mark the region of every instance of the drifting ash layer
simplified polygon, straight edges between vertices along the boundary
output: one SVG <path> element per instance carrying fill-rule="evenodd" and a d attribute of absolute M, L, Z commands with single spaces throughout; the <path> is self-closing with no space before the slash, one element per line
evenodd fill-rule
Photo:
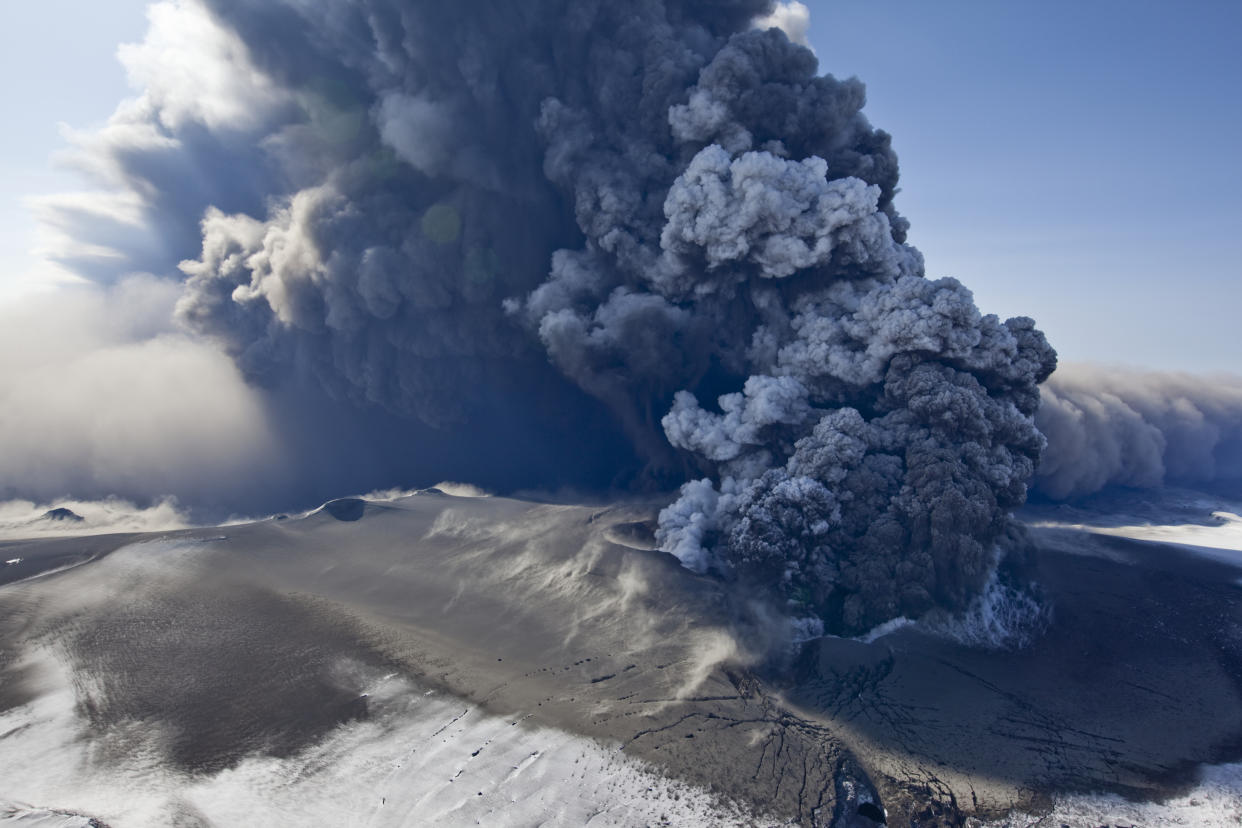
<path fill-rule="evenodd" d="M 648 503 L 598 507 L 421 494 L 384 504 L 343 502 L 301 518 L 171 534 L 32 541 L 5 545 L 29 570 L 0 590 L 0 799 L 93 817 L 112 826 L 317 822 L 372 825 L 457 824 L 729 824 L 930 825 L 1046 809 L 1059 792 L 1101 790 L 1159 799 L 1191 785 L 1197 763 L 1235 759 L 1242 737 L 1238 568 L 1118 540 L 1062 536 L 1040 555 L 1040 578 L 1056 611 L 1046 635 L 1019 653 L 975 650 L 907 627 L 869 643 L 828 637 L 812 643 L 780 674 L 748 654 L 775 645 L 762 637 L 761 612 L 644 544 L 641 524 L 655 513 Z M 90 542 L 84 564 L 58 571 L 74 545 Z"/>

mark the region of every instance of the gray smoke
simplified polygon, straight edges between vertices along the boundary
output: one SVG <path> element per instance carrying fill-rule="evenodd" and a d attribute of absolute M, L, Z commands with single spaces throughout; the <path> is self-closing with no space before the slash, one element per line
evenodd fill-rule
<path fill-rule="evenodd" d="M 1042 389 L 1042 404 L 1036 422 L 1050 441 L 1034 485 L 1042 496 L 1060 500 L 1089 495 L 1111 487 L 1155 488 L 1168 483 L 1196 485 L 1242 481 L 1242 377 L 1207 377 L 1075 365 L 1060 369 Z"/>
<path fill-rule="evenodd" d="M 124 497 L 141 500 L 173 492 L 190 502 L 214 497 L 231 487 L 243 501 L 270 489 L 291 485 L 285 449 L 270 411 L 223 353 L 168 327 L 168 316 L 180 292 L 177 284 L 136 276 L 106 290 L 84 287 L 0 310 L 0 500 L 21 497 L 47 502 L 73 492 L 80 498 Z"/>
<path fill-rule="evenodd" d="M 380 408 L 443 434 L 443 452 L 478 458 L 480 447 L 534 441 L 555 458 L 603 457 L 624 486 L 685 484 L 660 519 L 660 542 L 689 566 L 745 581 L 836 631 L 858 631 L 898 615 L 964 607 L 986 582 L 1044 444 L 1032 420 L 1056 356 L 1030 320 L 980 315 L 969 291 L 953 279 L 928 280 L 893 202 L 899 170 L 888 136 L 865 119 L 863 84 L 819 74 L 815 54 L 757 19 L 805 27 L 805 7 L 776 8 L 769 0 L 541 0 L 537 2 L 364 0 L 312 5 L 296 0 L 183 0 L 157 7 L 148 44 L 125 54 L 149 90 L 82 149 L 127 207 L 124 229 L 77 202 L 47 208 L 65 231 L 90 244 L 61 259 L 102 280 L 118 269 L 185 274 L 177 318 L 230 355 L 249 381 L 268 387 L 313 381 L 337 399 Z"/>

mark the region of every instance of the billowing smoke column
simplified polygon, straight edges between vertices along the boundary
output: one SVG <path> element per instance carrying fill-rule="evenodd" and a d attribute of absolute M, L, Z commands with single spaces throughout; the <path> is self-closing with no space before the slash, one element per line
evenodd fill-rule
<path fill-rule="evenodd" d="M 817 75 L 816 57 L 779 30 L 751 26 L 774 9 L 769 0 L 472 0 L 451 4 L 405 0 L 346 0 L 329 4 L 268 0 L 187 0 L 157 8 L 148 50 L 129 57 L 141 69 L 187 18 L 215 33 L 194 43 L 217 72 L 148 73 L 149 89 L 88 151 L 130 195 L 131 208 L 165 240 L 159 246 L 95 227 L 92 243 L 120 250 L 129 267 L 164 272 L 178 258 L 188 279 L 178 315 L 191 329 L 220 343 L 253 382 L 312 375 L 336 396 L 377 404 L 457 435 L 561 417 L 571 431 L 578 416 L 606 410 L 612 430 L 599 451 L 632 450 L 642 466 L 626 485 L 688 483 L 660 518 L 659 540 L 688 566 L 750 583 L 838 631 L 858 631 L 897 615 L 964 606 L 983 585 L 1044 444 L 1032 420 L 1056 355 L 1030 321 L 981 315 L 958 281 L 924 279 L 920 253 L 904 243 L 907 223 L 893 208 L 899 168 L 888 137 L 865 120 L 863 85 Z M 87 271 L 115 258 L 76 262 Z"/>

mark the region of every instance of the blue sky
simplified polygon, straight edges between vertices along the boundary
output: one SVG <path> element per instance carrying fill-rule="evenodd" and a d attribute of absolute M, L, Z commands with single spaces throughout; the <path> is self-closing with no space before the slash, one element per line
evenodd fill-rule
<path fill-rule="evenodd" d="M 1026 314 L 1038 319 L 1065 359 L 1128 363 L 1155 368 L 1242 372 L 1242 339 L 1238 335 L 1242 293 L 1242 59 L 1242 2 L 1120 2 L 1113 0 L 1044 3 L 895 0 L 811 0 L 810 40 L 826 73 L 859 77 L 867 83 L 869 118 L 893 134 L 903 171 L 899 208 L 913 221 L 911 240 L 926 256 L 929 275 L 953 275 L 972 288 L 982 309 L 1003 315 Z"/>
<path fill-rule="evenodd" d="M 53 164 L 51 155 L 66 148 L 60 125 L 81 129 L 102 124 L 123 97 L 132 93 L 115 52 L 120 43 L 140 40 L 145 30 L 147 0 L 109 0 L 100 3 L 83 0 L 41 0 L 37 3 L 6 2 L 0 12 L 0 89 L 5 104 L 7 125 L 0 132 L 0 300 L 28 287 L 23 278 L 38 270 L 37 260 L 28 252 L 36 245 L 34 220 L 24 202 L 31 196 L 82 188 L 76 175 Z"/>
<path fill-rule="evenodd" d="M 908 0 L 811 0 L 811 40 L 827 73 L 860 76 L 868 85 L 870 118 L 893 134 L 902 164 L 901 210 L 913 221 L 911 240 L 926 254 L 929 276 L 954 275 L 971 287 L 984 311 L 1035 316 L 1065 359 L 1124 363 L 1155 368 L 1242 373 L 1242 345 L 1236 332 L 1242 299 L 1242 97 L 1241 2 L 1059 2 L 1039 4 Z M 58 123 L 81 129 L 101 123 L 129 90 L 115 54 L 118 43 L 140 39 L 145 27 L 143 0 L 46 0 L 39 4 L 6 4 L 0 20 L 0 75 L 9 116 L 0 143 L 0 300 L 38 267 L 31 255 L 35 225 L 22 201 L 31 195 L 75 188 L 74 176 L 51 165 L 51 154 L 65 146 Z"/>

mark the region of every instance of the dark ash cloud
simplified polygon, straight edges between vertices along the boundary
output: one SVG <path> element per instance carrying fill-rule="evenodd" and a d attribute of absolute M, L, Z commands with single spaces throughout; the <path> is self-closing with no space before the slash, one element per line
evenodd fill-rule
<path fill-rule="evenodd" d="M 63 231 L 88 244 L 60 257 L 96 279 L 138 269 L 185 278 L 176 314 L 184 328 L 227 353 L 247 380 L 271 398 L 311 386 L 359 411 L 353 431 L 377 416 L 409 424 L 393 443 L 419 446 L 408 473 L 471 479 L 500 490 L 517 482 L 684 488 L 660 518 L 660 542 L 689 566 L 742 580 L 835 631 L 859 631 L 898 615 L 964 607 L 987 581 L 1044 444 L 1032 418 L 1056 355 L 1030 320 L 982 315 L 968 290 L 953 279 L 929 280 L 894 203 L 899 169 L 889 136 L 867 122 L 863 84 L 819 74 L 815 54 L 759 20 L 796 24 L 803 12 L 761 0 L 542 0 L 538 2 L 362 0 L 320 5 L 284 0 L 181 0 L 156 7 L 148 42 L 125 53 L 131 71 L 148 86 L 104 131 L 79 142 L 85 162 L 128 208 L 123 228 L 82 199 L 46 207 Z M 303 406 L 291 427 L 327 434 L 329 416 Z"/>
<path fill-rule="evenodd" d="M 1199 485 L 1242 481 L 1242 378 L 1228 376 L 1210 377 L 1076 365 L 1060 369 L 1042 389 L 1042 403 L 1036 422 L 1050 442 L 1035 481 L 1036 492 L 1050 499 L 1063 500 L 1092 494 L 1110 487 L 1154 488 L 1167 484 Z"/>

